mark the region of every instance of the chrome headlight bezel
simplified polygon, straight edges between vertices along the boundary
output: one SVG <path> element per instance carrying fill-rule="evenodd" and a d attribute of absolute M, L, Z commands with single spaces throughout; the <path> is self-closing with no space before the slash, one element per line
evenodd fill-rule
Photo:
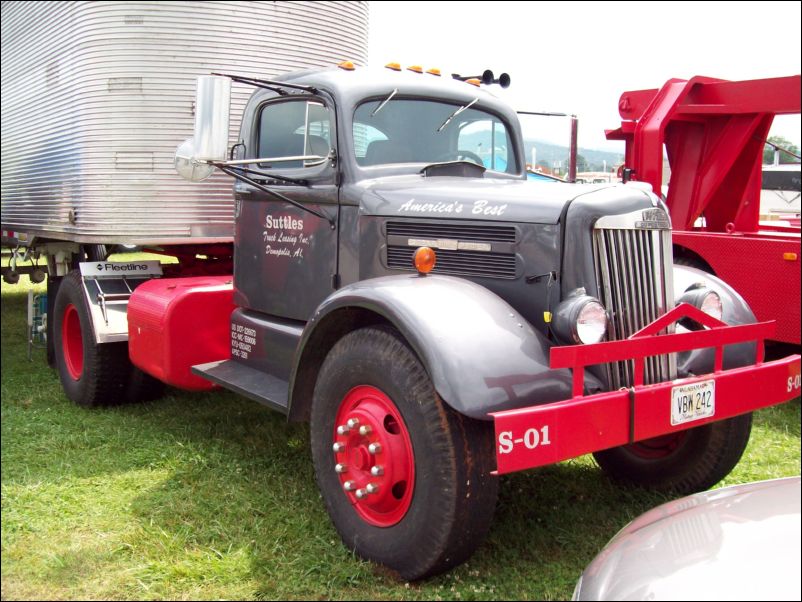
<path fill-rule="evenodd" d="M 720 295 L 715 291 L 703 285 L 696 285 L 686 290 L 679 300 L 679 303 L 687 303 L 699 309 L 708 315 L 718 320 L 722 320 L 724 307 Z M 702 327 L 693 320 L 685 319 L 678 323 L 688 330 L 698 330 Z"/>
<path fill-rule="evenodd" d="M 601 342 L 606 336 L 609 321 L 605 307 L 598 299 L 585 294 L 581 291 L 569 297 L 560 304 L 555 312 L 552 327 L 554 332 L 561 341 L 566 344 L 591 344 Z"/>

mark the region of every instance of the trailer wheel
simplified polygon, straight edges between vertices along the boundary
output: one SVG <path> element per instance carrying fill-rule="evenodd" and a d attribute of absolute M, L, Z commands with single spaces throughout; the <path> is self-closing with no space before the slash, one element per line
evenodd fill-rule
<path fill-rule="evenodd" d="M 125 389 L 128 382 L 131 365 L 127 355 L 127 345 L 123 343 L 96 344 L 91 319 L 85 298 L 80 276 L 75 270 L 63 278 L 58 288 L 55 304 L 54 345 L 56 364 L 64 391 L 69 399 L 81 406 L 90 407 L 120 403 L 125 401 Z"/>
<path fill-rule="evenodd" d="M 681 494 L 687 494 L 708 489 L 729 474 L 739 461 L 749 440 L 753 415 L 749 413 L 684 431 L 594 453 L 595 459 L 604 472 L 617 481 L 657 490 Z"/>
<path fill-rule="evenodd" d="M 484 538 L 490 526 L 498 492 L 498 479 L 490 474 L 494 467 L 492 423 L 473 420 L 454 412 L 439 398 L 422 364 L 396 331 L 381 327 L 368 327 L 348 334 L 335 345 L 323 363 L 313 396 L 311 420 L 311 445 L 317 481 L 330 517 L 347 547 L 363 558 L 386 565 L 407 580 L 420 579 L 447 570 L 468 558 Z"/>

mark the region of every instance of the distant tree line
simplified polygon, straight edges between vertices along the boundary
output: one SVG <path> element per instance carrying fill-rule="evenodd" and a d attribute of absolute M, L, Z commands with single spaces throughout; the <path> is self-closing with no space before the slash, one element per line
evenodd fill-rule
<path fill-rule="evenodd" d="M 781 136 L 770 136 L 765 144 L 763 154 L 763 164 L 774 164 L 775 152 L 779 153 L 779 164 L 800 163 L 799 156 L 800 152 L 798 147 L 788 140 Z"/>

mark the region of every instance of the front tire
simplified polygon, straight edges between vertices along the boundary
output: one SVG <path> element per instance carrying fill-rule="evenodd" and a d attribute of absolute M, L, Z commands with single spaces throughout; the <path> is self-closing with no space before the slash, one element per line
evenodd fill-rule
<path fill-rule="evenodd" d="M 348 334 L 335 345 L 324 362 L 314 392 L 311 419 L 311 443 L 317 481 L 331 519 L 347 547 L 366 559 L 386 565 L 407 580 L 421 579 L 447 570 L 469 558 L 488 532 L 497 499 L 498 479 L 490 474 L 494 467 L 492 423 L 473 420 L 457 413 L 440 400 L 421 362 L 394 330 L 372 326 Z"/>
<path fill-rule="evenodd" d="M 726 477 L 738 463 L 748 443 L 751 431 L 752 417 L 750 413 L 676 433 L 594 453 L 594 458 L 605 473 L 616 481 L 661 491 L 679 494 L 688 494 L 708 489 Z"/>

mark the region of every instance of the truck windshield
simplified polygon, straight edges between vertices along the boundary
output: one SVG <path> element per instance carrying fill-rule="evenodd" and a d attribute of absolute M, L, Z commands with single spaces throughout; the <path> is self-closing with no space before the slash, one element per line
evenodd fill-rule
<path fill-rule="evenodd" d="M 355 111 L 353 126 L 355 154 L 358 165 L 366 167 L 391 164 L 414 163 L 426 164 L 462 160 L 471 161 L 494 171 L 510 173 L 518 173 L 517 165 L 507 128 L 502 120 L 496 116 L 473 107 L 470 100 L 461 105 L 430 100 L 400 100 L 383 98 L 362 103 Z"/>

